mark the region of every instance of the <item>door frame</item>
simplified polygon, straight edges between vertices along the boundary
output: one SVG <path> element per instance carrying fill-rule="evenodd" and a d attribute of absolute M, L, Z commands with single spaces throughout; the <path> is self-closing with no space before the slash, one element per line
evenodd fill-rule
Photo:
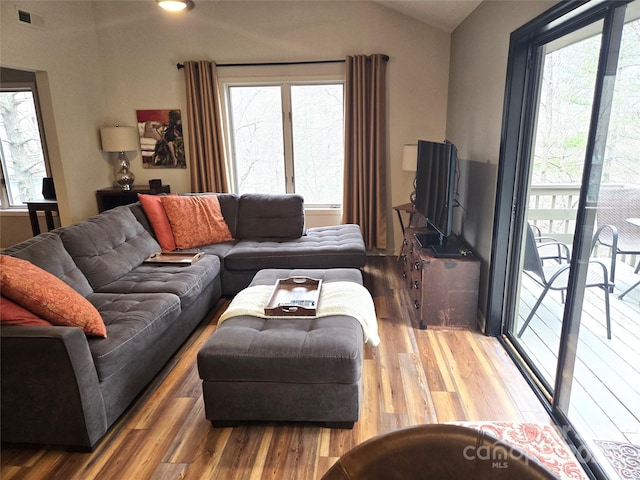
<path fill-rule="evenodd" d="M 577 260 L 589 255 L 599 183 L 594 185 L 590 182 L 594 166 L 593 157 L 600 145 L 595 140 L 603 107 L 602 97 L 606 94 L 605 77 L 612 64 L 612 46 L 619 45 L 626 5 L 634 0 L 594 0 L 560 3 L 515 31 L 511 34 L 508 61 L 494 220 L 488 294 L 486 333 L 500 338 L 506 348 L 554 420 L 563 430 L 578 452 L 583 452 L 587 445 L 572 426 L 565 412 L 568 405 L 578 342 L 578 334 L 584 293 L 578 287 L 586 276 L 587 266 Z M 602 39 L 582 181 L 578 210 L 567 301 L 563 322 L 554 391 L 554 396 L 539 378 L 524 352 L 518 348 L 518 342 L 508 330 L 516 312 L 518 286 L 510 282 L 513 268 L 518 268 L 522 247 L 522 235 L 527 205 L 528 175 L 522 171 L 530 168 L 542 62 L 541 45 L 600 20 L 604 20 Z M 577 455 L 596 478 L 607 478 L 605 474 L 591 455 Z"/>

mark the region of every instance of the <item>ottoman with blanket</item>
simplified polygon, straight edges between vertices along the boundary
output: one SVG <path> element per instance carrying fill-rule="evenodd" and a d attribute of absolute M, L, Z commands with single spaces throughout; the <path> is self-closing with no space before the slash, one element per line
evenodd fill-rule
<path fill-rule="evenodd" d="M 218 322 L 217 328 L 198 354 L 198 369 L 202 380 L 206 416 L 214 426 L 229 426 L 244 421 L 296 421 L 319 422 L 329 427 L 350 428 L 359 419 L 363 341 L 375 346 L 379 343 L 374 305 L 370 295 L 363 285 L 361 272 L 356 269 L 268 269 L 258 272 L 250 285 L 236 296 Z M 316 317 L 266 317 L 263 310 L 277 280 L 289 277 L 308 277 L 323 280 Z"/>

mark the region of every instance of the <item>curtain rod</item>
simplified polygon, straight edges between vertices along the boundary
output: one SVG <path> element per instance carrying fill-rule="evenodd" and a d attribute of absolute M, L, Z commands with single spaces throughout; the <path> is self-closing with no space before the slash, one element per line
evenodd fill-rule
<path fill-rule="evenodd" d="M 237 67 L 260 66 L 279 66 L 296 65 L 317 64 L 340 63 L 344 63 L 346 59 L 340 59 L 338 60 L 328 60 L 308 61 L 286 62 L 269 62 L 247 63 L 236 63 L 216 64 L 216 67 Z M 176 66 L 178 70 L 183 69 L 185 64 L 180 63 L 177 63 Z M 383 55 L 383 61 L 389 61 L 389 55 Z"/>

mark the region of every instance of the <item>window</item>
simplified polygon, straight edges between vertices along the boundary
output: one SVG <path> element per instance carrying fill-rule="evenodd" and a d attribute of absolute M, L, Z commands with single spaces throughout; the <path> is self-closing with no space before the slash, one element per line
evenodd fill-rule
<path fill-rule="evenodd" d="M 342 202 L 343 165 L 344 157 L 344 103 L 343 84 L 341 80 L 322 83 L 297 82 L 293 83 L 250 83 L 234 82 L 225 84 L 227 119 L 233 189 L 238 193 L 297 193 L 303 196 L 307 206 L 339 208 Z"/>
<path fill-rule="evenodd" d="M 0 208 L 24 207 L 24 202 L 42 198 L 42 178 L 47 176 L 47 166 L 37 106 L 37 95 L 34 83 L 27 86 L 11 87 L 1 87 L 0 92 L 0 145 L 1 181 Z"/>

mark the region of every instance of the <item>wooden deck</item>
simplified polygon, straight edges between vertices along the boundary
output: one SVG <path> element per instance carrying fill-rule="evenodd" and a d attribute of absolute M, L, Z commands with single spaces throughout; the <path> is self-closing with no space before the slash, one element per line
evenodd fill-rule
<path fill-rule="evenodd" d="M 548 415 L 498 340 L 477 332 L 420 330 L 406 313 L 412 308 L 395 257 L 376 257 L 368 260 L 364 278 L 374 298 L 382 343 L 376 348 L 365 347 L 361 417 L 352 430 L 331 430 L 311 424 L 254 424 L 232 428 L 213 428 L 204 416 L 201 385 L 196 368 L 196 353 L 215 329 L 218 316 L 228 301 L 221 302 L 220 307 L 192 336 L 141 396 L 112 428 L 93 453 L 80 453 L 52 447 L 2 446 L 0 476 L 3 480 L 16 479 L 235 479 L 308 480 L 319 479 L 339 456 L 372 436 L 414 424 L 460 421 L 502 421 L 550 423 Z"/>
<path fill-rule="evenodd" d="M 611 309 L 612 339 L 608 340 L 606 334 L 604 307 L 604 291 L 594 288 L 586 289 L 585 298 L 569 416 L 595 452 L 599 454 L 599 449 L 592 446 L 592 440 L 607 440 L 640 445 L 640 285 L 620 300 L 618 295 L 640 279 L 640 275 L 634 274 L 631 266 L 619 263 L 616 275 L 616 287 L 610 298 Z M 534 362 L 546 380 L 553 386 L 559 345 L 562 313 L 562 306 L 559 292 L 550 292 L 520 340 L 525 351 Z M 527 305 L 521 307 L 519 314 L 522 323 L 542 289 L 524 274 L 521 301 Z"/>

